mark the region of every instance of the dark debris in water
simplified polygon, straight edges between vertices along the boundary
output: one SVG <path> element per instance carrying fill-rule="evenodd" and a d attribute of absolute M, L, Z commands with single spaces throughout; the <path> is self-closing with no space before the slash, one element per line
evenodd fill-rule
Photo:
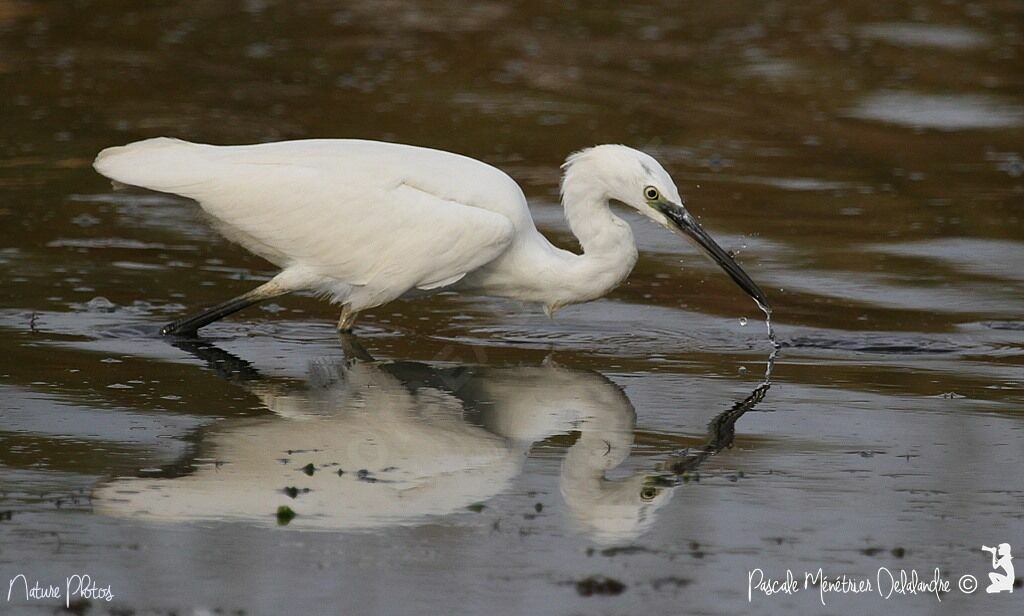
<path fill-rule="evenodd" d="M 13 511 L 9 510 L 4 511 L 0 511 L 0 522 L 7 521 L 11 521 L 13 518 Z"/>
<path fill-rule="evenodd" d="M 664 587 L 671 586 L 677 588 L 681 588 L 687 586 L 692 583 L 692 580 L 675 576 L 669 576 L 655 579 L 650 583 L 655 591 L 660 590 Z"/>
<path fill-rule="evenodd" d="M 302 472 L 309 476 L 313 476 L 317 469 L 312 463 L 310 463 L 301 468 Z"/>
<path fill-rule="evenodd" d="M 616 596 L 621 594 L 626 590 L 627 586 L 619 580 L 603 576 L 591 576 L 575 582 L 575 587 L 579 595 L 584 597 L 597 596 Z"/>
<path fill-rule="evenodd" d="M 467 510 L 477 513 L 479 513 L 486 509 L 486 505 L 482 503 L 474 503 L 467 506 Z"/>
<path fill-rule="evenodd" d="M 301 494 L 309 493 L 311 490 L 308 488 L 298 488 L 294 486 L 289 486 L 282 489 L 283 493 L 293 499 L 297 498 Z"/>
<path fill-rule="evenodd" d="M 872 557 L 887 551 L 883 548 L 879 547 L 868 547 L 861 550 L 862 553 L 867 556 Z M 889 554 L 896 558 L 903 558 L 907 552 L 905 548 L 898 546 L 889 550 Z"/>
<path fill-rule="evenodd" d="M 613 557 L 619 555 L 628 555 L 646 553 L 650 554 L 657 553 L 657 551 L 643 546 L 633 545 L 627 546 L 618 546 L 601 549 L 600 554 L 607 557 Z"/>
<path fill-rule="evenodd" d="M 72 601 L 65 606 L 63 611 L 78 615 L 84 615 L 90 610 L 92 606 L 89 600 L 83 598 L 79 598 Z"/>
<path fill-rule="evenodd" d="M 289 524 L 297 515 L 291 508 L 285 505 L 283 505 L 278 507 L 276 515 L 278 525 L 285 526 Z"/>

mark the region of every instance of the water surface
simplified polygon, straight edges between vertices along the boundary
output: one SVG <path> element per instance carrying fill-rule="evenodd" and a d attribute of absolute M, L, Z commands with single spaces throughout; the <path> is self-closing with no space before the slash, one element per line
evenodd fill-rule
<path fill-rule="evenodd" d="M 1006 542 L 1023 551 L 1024 481 L 1016 469 L 1024 449 L 1024 166 L 1021 6 L 1003 2 L 918 2 L 911 8 L 854 3 L 740 2 L 718 4 L 482 2 L 260 2 L 133 6 L 115 2 L 23 3 L 0 0 L 0 197 L 0 585 L 19 573 L 45 582 L 87 572 L 118 595 L 113 603 L 93 601 L 89 613 L 366 613 L 658 613 L 1009 612 L 1019 594 L 966 596 L 955 585 L 963 573 L 988 582 L 989 556 L 979 547 Z M 724 275 L 678 238 L 628 213 L 643 254 L 629 281 L 606 298 L 546 317 L 539 307 L 447 294 L 382 307 L 363 316 L 356 341 L 337 339 L 335 308 L 309 297 L 283 298 L 207 328 L 200 343 L 158 339 L 160 324 L 237 294 L 274 275 L 270 265 L 217 237 L 185 199 L 113 188 L 89 167 L 99 149 L 158 134 L 222 144 L 320 136 L 384 139 L 454 150 L 501 166 L 522 184 L 541 228 L 561 246 L 576 247 L 558 208 L 558 166 L 570 151 L 600 142 L 627 143 L 661 159 L 703 224 L 770 295 L 780 346 L 769 388 L 762 382 L 771 351 L 759 310 Z M 833 595 L 822 609 L 815 592 L 747 600 L 748 572 L 759 567 L 774 578 L 821 568 L 829 575 L 873 578 L 879 567 L 951 578 L 954 589 L 944 596 Z M 57 602 L 0 599 L 12 613 L 51 613 Z"/>

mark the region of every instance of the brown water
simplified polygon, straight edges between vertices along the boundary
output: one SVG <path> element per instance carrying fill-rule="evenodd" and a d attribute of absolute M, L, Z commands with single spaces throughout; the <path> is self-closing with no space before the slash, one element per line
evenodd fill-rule
<path fill-rule="evenodd" d="M 986 595 L 991 558 L 979 548 L 1006 542 L 1024 554 L 1024 226 L 1024 8 L 1019 2 L 855 2 L 593 3 L 316 2 L 159 3 L 147 8 L 116 2 L 0 2 L 0 510 L 0 587 L 19 573 L 44 585 L 84 572 L 117 595 L 112 603 L 92 600 L 89 613 L 417 613 L 709 613 L 1012 613 L 1022 593 Z M 622 141 L 661 159 L 703 224 L 770 295 L 780 344 L 769 389 L 761 384 L 771 348 L 758 309 L 721 273 L 666 231 L 632 218 L 643 256 L 628 282 L 604 300 L 565 309 L 551 321 L 538 308 L 449 294 L 386 306 L 363 317 L 357 340 L 380 362 L 346 362 L 333 328 L 337 310 L 311 298 L 285 298 L 203 330 L 204 342 L 175 344 L 154 336 L 161 323 L 240 293 L 274 273 L 266 263 L 217 237 L 184 199 L 112 189 L 89 165 L 99 149 L 158 134 L 223 144 L 316 136 L 393 140 L 453 150 L 502 166 L 522 184 L 541 227 L 566 248 L 574 245 L 557 205 L 558 166 L 568 152 L 593 143 Z M 951 579 L 951 593 L 929 595 L 830 594 L 822 608 L 817 590 L 747 600 L 748 572 L 759 567 L 773 579 L 819 569 L 827 575 L 874 579 L 880 567 Z M 0 611 L 49 614 L 58 602 L 15 595 Z M 965 573 L 982 582 L 970 597 L 956 588 Z M 602 575 L 623 584 L 587 583 Z"/>

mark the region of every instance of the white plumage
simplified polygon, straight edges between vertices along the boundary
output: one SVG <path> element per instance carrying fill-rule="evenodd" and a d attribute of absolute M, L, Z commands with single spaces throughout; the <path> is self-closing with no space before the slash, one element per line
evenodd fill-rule
<path fill-rule="evenodd" d="M 636 248 L 629 225 L 609 211 L 609 200 L 621 201 L 664 225 L 677 228 L 686 213 L 671 178 L 652 157 L 624 146 L 596 146 L 569 157 L 562 188 L 567 220 L 584 249 L 581 256 L 552 246 L 535 227 L 522 190 L 507 174 L 489 165 L 460 155 L 419 147 L 361 140 L 305 140 L 242 146 L 213 146 L 160 137 L 101 151 L 94 164 L 97 171 L 117 182 L 192 198 L 210 215 L 220 233 L 280 267 L 282 272 L 263 287 L 200 314 L 168 325 L 164 333 L 192 333 L 199 327 L 258 301 L 297 290 L 314 290 L 345 306 L 339 328 L 348 329 L 358 312 L 387 303 L 414 289 L 433 290 L 448 287 L 542 304 L 550 314 L 564 305 L 594 299 L 610 291 L 628 275 L 636 261 Z"/>

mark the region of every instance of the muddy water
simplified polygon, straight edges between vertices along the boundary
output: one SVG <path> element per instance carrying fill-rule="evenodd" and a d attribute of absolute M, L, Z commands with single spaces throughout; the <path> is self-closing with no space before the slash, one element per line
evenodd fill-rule
<path fill-rule="evenodd" d="M 20 573 L 45 585 L 85 572 L 117 596 L 112 603 L 93 599 L 90 613 L 244 611 L 248 613 L 626 613 L 645 607 L 667 613 L 811 612 L 1010 613 L 1020 594 L 988 595 L 989 547 L 1006 542 L 1023 551 L 1024 353 L 1024 13 L 1017 2 L 918 2 L 906 7 L 847 2 L 613 3 L 353 2 L 227 2 L 130 8 L 119 2 L 0 2 L 0 566 L 0 585 Z M 171 343 L 154 336 L 160 324 L 243 291 L 273 274 L 268 264 L 215 236 L 184 199 L 114 190 L 88 167 L 98 149 L 158 134 L 226 144 L 314 136 L 394 140 L 454 150 L 501 165 L 523 185 L 540 226 L 561 245 L 574 247 L 557 204 L 558 164 L 574 148 L 617 141 L 646 149 L 664 163 L 704 225 L 769 293 L 780 346 L 769 388 L 762 382 L 771 348 L 757 307 L 679 238 L 632 218 L 643 256 L 629 281 L 607 298 L 547 317 L 538 308 L 448 294 L 387 306 L 364 316 L 355 341 L 335 337 L 336 310 L 311 298 L 284 298 L 204 330 L 203 341 Z M 819 569 L 827 576 L 876 579 L 879 567 L 951 580 L 950 592 L 934 595 L 829 594 L 822 609 L 817 589 L 748 600 L 748 572 L 758 568 L 773 579 Z M 15 594 L 0 611 L 49 614 L 60 602 Z M 956 585 L 968 573 L 982 588 L 968 597 Z M 359 344 L 378 361 L 351 361 Z"/>

